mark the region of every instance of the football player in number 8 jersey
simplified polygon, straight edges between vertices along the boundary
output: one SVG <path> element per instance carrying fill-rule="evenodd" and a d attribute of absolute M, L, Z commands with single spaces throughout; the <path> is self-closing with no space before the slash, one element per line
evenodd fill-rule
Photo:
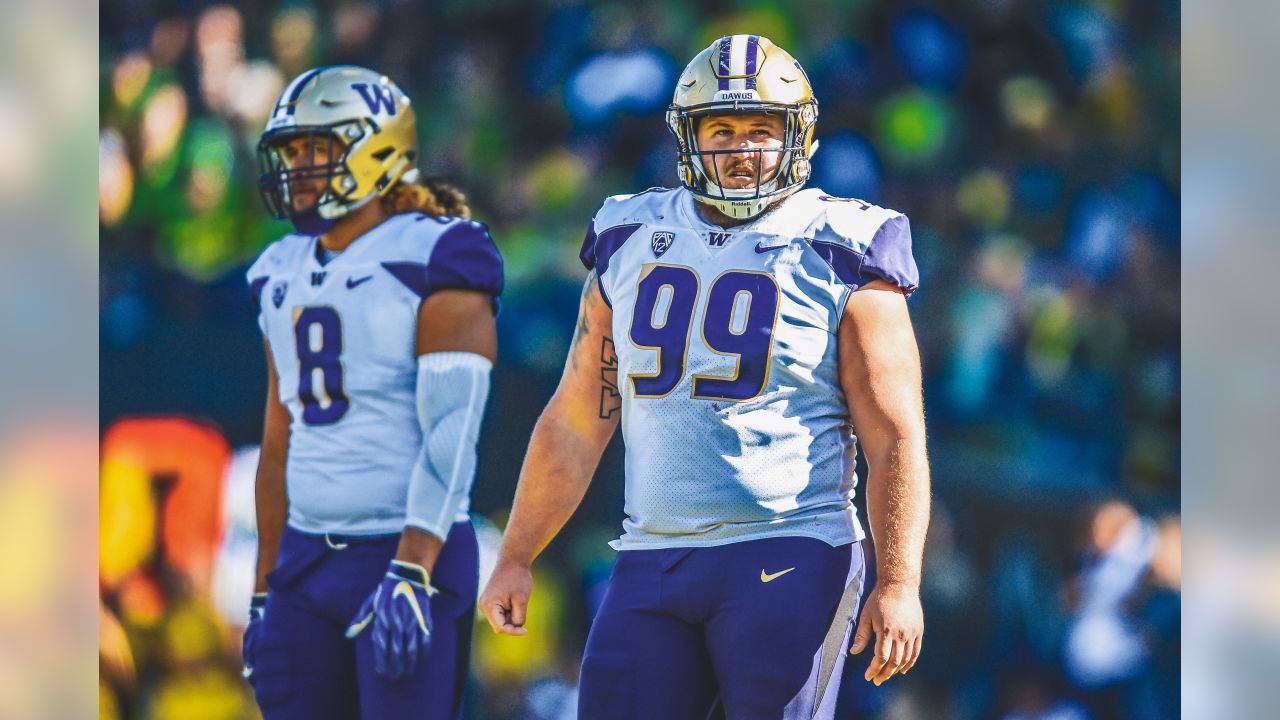
<path fill-rule="evenodd" d="M 471 221 L 462 193 L 438 180 L 418 178 L 415 118 L 408 97 L 387 77 L 362 67 L 331 66 L 309 70 L 291 81 L 277 101 L 259 144 L 262 196 L 273 216 L 291 221 L 297 231 L 270 245 L 247 272 L 266 345 L 269 379 L 263 444 L 257 479 L 259 550 L 256 590 L 244 644 L 244 669 L 266 720 L 308 720 L 400 717 L 456 719 L 467 673 L 471 620 L 478 581 L 477 545 L 468 516 L 478 437 L 496 351 L 495 310 L 503 279 L 501 259 L 484 225 Z"/>
<path fill-rule="evenodd" d="M 788 53 L 760 35 L 722 37 L 696 56 L 679 79 L 666 121 L 677 141 L 679 186 L 606 199 L 588 229 L 580 258 L 591 273 L 584 287 L 580 320 L 561 384 L 534 431 L 497 567 L 479 602 L 495 631 L 522 635 L 531 586 L 530 564 L 578 505 L 603 448 L 620 422 L 626 442 L 624 519 L 617 563 L 587 641 L 581 672 L 579 718 L 831 718 L 846 653 L 872 648 L 865 677 L 878 683 L 910 668 L 920 652 L 923 625 L 918 588 L 929 500 L 919 356 L 905 301 L 918 284 L 907 219 L 898 212 L 804 188 L 810 174 L 818 107 L 803 69 Z M 868 519 L 876 544 L 878 582 L 863 603 L 863 527 L 852 506 L 858 444 L 868 460 Z"/>

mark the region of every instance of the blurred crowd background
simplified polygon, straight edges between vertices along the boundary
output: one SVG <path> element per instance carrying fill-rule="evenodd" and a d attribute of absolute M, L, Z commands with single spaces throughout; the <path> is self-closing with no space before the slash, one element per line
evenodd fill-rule
<path fill-rule="evenodd" d="M 883 2 L 858 0 L 589 3 L 558 0 L 207 3 L 128 0 L 100 6 L 99 147 L 101 452 L 99 586 L 101 718 L 255 718 L 250 690 L 239 678 L 239 630 L 246 616 L 253 560 L 252 478 L 266 383 L 260 340 L 242 270 L 287 226 L 268 220 L 257 197 L 254 146 L 276 94 L 292 76 L 313 65 L 352 62 L 383 70 L 408 91 L 418 112 L 423 167 L 460 185 L 504 252 L 508 284 L 499 321 L 501 351 L 482 439 L 473 506 L 486 557 L 496 548 L 530 430 L 561 372 L 584 272 L 575 257 L 587 223 L 604 196 L 675 184 L 675 146 L 661 119 L 677 75 L 689 58 L 723 33 L 768 35 L 802 61 L 820 102 L 814 186 L 899 209 L 911 217 L 922 282 L 910 304 L 923 355 L 935 502 L 924 573 L 925 653 L 913 674 L 877 688 L 860 679 L 866 658 L 851 661 L 839 702 L 841 718 L 1056 720 L 1177 717 L 1180 691 L 1180 284 L 1179 4 L 1165 0 Z M 615 439 L 579 512 L 540 561 L 528 638 L 498 638 L 478 624 L 467 718 L 570 718 L 582 643 L 608 574 L 622 515 L 621 446 Z"/>

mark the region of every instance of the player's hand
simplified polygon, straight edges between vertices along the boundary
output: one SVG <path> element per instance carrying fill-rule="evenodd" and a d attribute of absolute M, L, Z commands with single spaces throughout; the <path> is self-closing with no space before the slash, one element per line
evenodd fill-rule
<path fill-rule="evenodd" d="M 921 652 L 923 631 L 923 617 L 918 587 L 896 585 L 878 586 L 869 594 L 856 631 L 850 652 L 855 655 L 868 646 L 874 633 L 874 653 L 864 678 L 879 686 L 895 674 L 904 674 L 913 667 Z"/>
<path fill-rule="evenodd" d="M 431 641 L 432 623 L 430 611 L 430 597 L 435 591 L 429 584 L 428 574 L 420 565 L 394 559 L 380 584 L 363 604 L 346 631 L 346 638 L 353 639 L 371 626 L 374 654 L 374 671 L 393 680 L 413 673 L 420 659 L 427 655 Z"/>
<path fill-rule="evenodd" d="M 251 598 L 248 623 L 245 629 L 242 644 L 242 655 L 243 661 L 242 676 L 252 684 L 254 680 L 254 670 L 256 663 L 256 647 L 261 625 L 264 618 L 267 593 L 255 593 Z"/>
<path fill-rule="evenodd" d="M 527 608 L 532 588 L 532 575 L 529 566 L 500 559 L 490 579 L 479 599 L 479 606 L 495 633 L 514 635 L 526 635 L 528 630 L 524 627 Z"/>

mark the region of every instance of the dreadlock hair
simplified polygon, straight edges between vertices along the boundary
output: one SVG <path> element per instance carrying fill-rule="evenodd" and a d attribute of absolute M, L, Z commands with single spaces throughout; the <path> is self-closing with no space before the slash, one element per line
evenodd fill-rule
<path fill-rule="evenodd" d="M 466 194 L 442 177 L 424 176 L 415 182 L 400 182 L 395 184 L 379 199 L 387 213 L 391 215 L 410 212 L 418 212 L 435 216 L 447 216 L 470 219 L 471 212 L 466 202 Z"/>

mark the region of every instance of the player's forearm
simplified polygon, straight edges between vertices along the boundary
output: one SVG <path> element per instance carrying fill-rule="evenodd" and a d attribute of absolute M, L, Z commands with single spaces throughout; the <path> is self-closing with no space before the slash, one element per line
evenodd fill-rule
<path fill-rule="evenodd" d="M 266 449 L 260 459 L 256 478 L 255 495 L 258 544 L 258 553 L 254 592 L 259 593 L 268 591 L 266 577 L 275 567 L 280 543 L 287 517 L 288 504 L 285 480 L 285 465 L 283 459 L 269 458 Z"/>
<path fill-rule="evenodd" d="M 536 424 L 522 470 L 510 519 L 505 532 L 500 559 L 528 566 L 556 535 L 579 505 L 589 485 L 601 455 L 617 422 L 591 418 L 575 423 L 570 413 L 562 411 L 554 400 Z"/>
<path fill-rule="evenodd" d="M 909 588 L 918 588 L 920 583 L 922 558 L 930 511 L 930 481 L 923 432 L 918 435 L 897 436 L 877 444 L 883 446 L 868 452 L 869 474 L 866 493 L 870 528 L 875 542 L 878 584 L 882 586 L 896 585 Z"/>

